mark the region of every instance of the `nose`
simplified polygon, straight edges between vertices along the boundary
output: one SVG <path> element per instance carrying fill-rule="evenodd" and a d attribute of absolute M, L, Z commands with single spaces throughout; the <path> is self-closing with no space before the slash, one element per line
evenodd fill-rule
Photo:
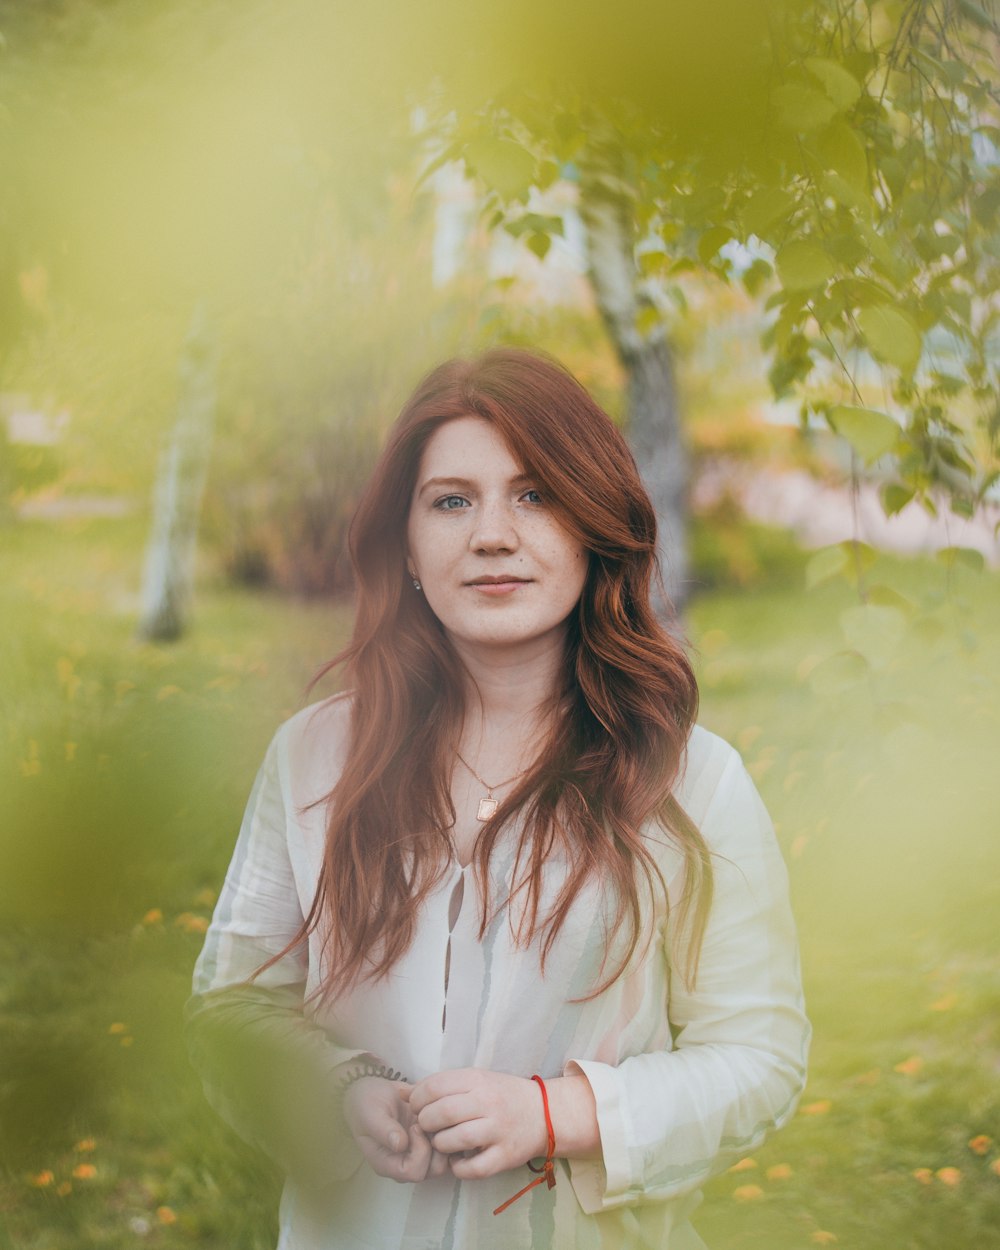
<path fill-rule="evenodd" d="M 470 535 L 470 545 L 473 550 L 484 553 L 509 552 L 516 550 L 519 545 L 519 541 L 514 510 L 508 501 L 484 499 L 479 505 Z"/>

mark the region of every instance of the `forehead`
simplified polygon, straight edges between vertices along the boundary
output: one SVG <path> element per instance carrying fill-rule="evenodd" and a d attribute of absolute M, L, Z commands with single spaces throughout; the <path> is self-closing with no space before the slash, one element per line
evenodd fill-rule
<path fill-rule="evenodd" d="M 477 416 L 470 415 L 447 421 L 438 428 L 425 445 L 420 462 L 417 485 L 427 477 L 446 476 L 474 477 L 487 473 L 513 477 L 523 473 L 523 467 L 506 441 L 489 421 Z"/>

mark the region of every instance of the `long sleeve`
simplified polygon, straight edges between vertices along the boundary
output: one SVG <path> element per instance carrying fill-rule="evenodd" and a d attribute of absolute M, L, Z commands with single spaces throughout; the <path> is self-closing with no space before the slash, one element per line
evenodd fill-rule
<path fill-rule="evenodd" d="M 200 1074 L 208 1101 L 246 1141 L 264 1151 L 285 1170 L 318 1185 L 351 1174 L 361 1158 L 344 1126 L 337 1107 L 335 1068 L 367 1053 L 335 1045 L 326 1032 L 308 1019 L 303 1004 L 307 972 L 305 943 L 287 953 L 252 982 L 248 979 L 263 963 L 283 950 L 299 930 L 304 917 L 287 847 L 290 812 L 282 726 L 273 737 L 253 785 L 230 866 L 193 977 L 193 993 L 185 1007 L 185 1036 L 191 1060 Z"/>
<path fill-rule="evenodd" d="M 670 969 L 668 1014 L 674 1049 L 631 1055 L 615 1065 L 584 1059 L 568 1061 L 565 1072 L 584 1072 L 596 1097 L 603 1159 L 570 1163 L 571 1181 L 584 1212 L 592 1213 L 641 1202 L 664 1200 L 690 1191 L 759 1143 L 792 1115 L 803 1086 L 810 1028 L 804 1012 L 796 936 L 788 896 L 787 874 L 768 814 L 737 753 L 730 752 L 699 826 L 712 854 L 714 892 L 694 987 L 687 989 L 680 974 L 684 936 L 678 929 L 675 906 L 665 927 L 666 957 Z"/>

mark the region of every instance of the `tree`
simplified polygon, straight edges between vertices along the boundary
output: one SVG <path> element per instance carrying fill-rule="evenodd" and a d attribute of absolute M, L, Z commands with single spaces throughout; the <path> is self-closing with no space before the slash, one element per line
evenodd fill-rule
<path fill-rule="evenodd" d="M 878 461 L 892 469 L 881 496 L 887 513 L 915 498 L 933 512 L 944 498 L 956 513 L 970 515 L 996 481 L 1000 431 L 995 340 L 1000 314 L 1000 94 L 997 71 L 1000 30 L 994 12 L 965 0 L 821 0 L 807 4 L 748 5 L 739 24 L 745 50 L 708 54 L 722 99 L 655 90 L 641 53 L 634 83 L 606 72 L 586 94 L 579 77 L 594 72 L 596 26 L 582 37 L 581 69 L 561 61 L 564 78 L 553 87 L 514 88 L 463 114 L 443 104 L 437 125 L 448 141 L 438 160 L 457 159 L 487 187 L 484 213 L 490 228 L 511 231 L 542 257 L 563 221 L 538 211 L 532 195 L 559 177 L 575 180 L 589 243 L 590 275 L 599 308 L 628 376 L 630 434 L 674 547 L 667 560 L 668 591 L 680 606 L 687 592 L 683 534 L 685 467 L 665 315 L 670 279 L 692 268 L 745 285 L 771 314 L 762 344 L 771 357 L 770 380 L 775 396 L 800 395 L 803 422 L 817 415 L 851 445 L 856 470 Z M 696 65 L 712 47 L 711 27 L 735 12 L 717 3 L 681 28 L 681 43 Z M 634 6 L 612 21 L 640 17 Z"/>
<path fill-rule="evenodd" d="M 39 260 L 49 272 L 52 308 L 72 307 L 88 322 L 96 309 L 130 323 L 154 308 L 185 319 L 197 292 L 210 294 L 222 335 L 245 308 L 268 308 L 275 282 L 304 255 L 318 177 L 336 184 L 347 214 L 363 225 L 372 219 L 389 176 L 415 159 L 403 144 L 407 112 L 420 105 L 445 149 L 487 186 L 485 220 L 543 255 L 561 224 L 535 197 L 558 177 L 575 182 L 587 231 L 596 299 L 628 377 L 630 431 L 672 541 L 680 553 L 685 478 L 669 336 L 672 283 L 688 269 L 747 286 L 768 314 L 765 342 L 775 394 L 799 396 L 804 419 L 821 419 L 851 443 L 858 473 L 875 460 L 890 475 L 882 497 L 890 512 L 914 497 L 930 508 L 974 509 L 995 481 L 1000 420 L 996 409 L 1000 180 L 996 11 L 967 0 L 624 0 L 615 6 L 571 0 L 511 0 L 503 6 L 450 0 L 400 8 L 387 23 L 371 7 L 348 11 L 316 0 L 180 0 L 164 8 L 130 0 L 53 0 L 28 8 L 0 1 L 10 74 L 0 97 L 0 154 L 11 173 L 0 192 L 0 232 L 20 231 L 9 280 Z M 665 563 L 676 600 L 686 593 L 683 554 Z"/>
<path fill-rule="evenodd" d="M 184 632 L 192 588 L 197 529 L 209 459 L 216 408 L 216 371 L 215 348 L 204 304 L 196 309 L 181 357 L 176 420 L 160 462 L 155 485 L 152 530 L 147 551 L 139 636 L 148 641 L 174 641 Z"/>

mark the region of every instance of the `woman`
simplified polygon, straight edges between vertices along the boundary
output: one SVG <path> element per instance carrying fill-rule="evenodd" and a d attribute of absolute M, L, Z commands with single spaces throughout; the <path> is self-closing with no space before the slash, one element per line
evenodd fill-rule
<path fill-rule="evenodd" d="M 255 784 L 232 863 L 197 969 L 188 1015 L 192 1053 L 218 1109 L 287 1167 L 279 1246 L 307 1250 L 371 1247 L 694 1247 L 702 1244 L 688 1222 L 702 1183 L 790 1117 L 803 1084 L 808 1037 L 785 871 L 766 812 L 735 751 L 695 724 L 697 686 L 681 647 L 658 624 L 649 605 L 656 546 L 654 514 L 623 438 L 581 386 L 555 362 L 519 350 L 497 350 L 471 362 L 451 361 L 428 375 L 404 408 L 362 499 L 350 536 L 358 588 L 354 637 L 343 655 L 346 693 L 303 709 L 277 730 Z"/>

